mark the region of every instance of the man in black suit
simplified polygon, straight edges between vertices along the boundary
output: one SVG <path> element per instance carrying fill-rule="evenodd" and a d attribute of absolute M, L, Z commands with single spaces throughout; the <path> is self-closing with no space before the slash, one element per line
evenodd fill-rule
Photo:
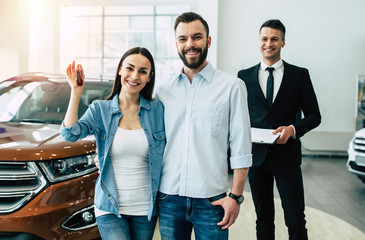
<path fill-rule="evenodd" d="M 260 27 L 260 50 L 262 54 L 262 62 L 248 69 L 238 71 L 238 77 L 245 82 L 248 92 L 248 102 L 252 127 L 270 129 L 275 129 L 274 134 L 280 132 L 280 137 L 274 145 L 253 143 L 252 151 L 253 157 L 253 165 L 249 172 L 249 181 L 257 217 L 256 225 L 257 239 L 269 240 L 275 238 L 273 189 L 274 179 L 281 198 L 285 219 L 285 223 L 288 228 L 289 239 L 308 239 L 304 211 L 304 194 L 301 167 L 301 143 L 299 139 L 306 133 L 320 124 L 321 118 L 316 96 L 310 78 L 308 70 L 287 63 L 281 59 L 280 53 L 285 44 L 285 26 L 278 20 L 268 20 Z M 301 110 L 304 115 L 303 119 L 297 117 Z"/>

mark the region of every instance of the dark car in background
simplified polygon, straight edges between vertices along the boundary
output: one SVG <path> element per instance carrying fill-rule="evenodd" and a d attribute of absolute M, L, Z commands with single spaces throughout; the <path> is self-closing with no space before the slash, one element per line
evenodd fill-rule
<path fill-rule="evenodd" d="M 70 95 L 70 88 L 64 75 L 51 75 L 36 73 L 30 73 L 8 79 L 0 83 L 0 239 L 96 239 L 100 237 L 96 225 L 93 206 L 94 196 L 94 186 L 98 175 L 94 160 L 96 146 L 93 136 L 73 143 L 65 142 L 59 134 L 59 129 L 66 111 Z M 84 89 L 79 108 L 79 117 L 84 113 L 91 102 L 96 99 L 104 99 L 110 92 L 112 88 L 112 81 L 86 79 Z"/>

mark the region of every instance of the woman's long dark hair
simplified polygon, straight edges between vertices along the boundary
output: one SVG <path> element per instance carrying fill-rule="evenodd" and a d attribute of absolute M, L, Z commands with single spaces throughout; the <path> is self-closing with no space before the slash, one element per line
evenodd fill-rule
<path fill-rule="evenodd" d="M 135 54 L 140 54 L 144 56 L 149 60 L 151 65 L 150 80 L 146 85 L 141 91 L 141 94 L 145 99 L 150 100 L 152 99 L 152 95 L 155 82 L 155 67 L 154 60 L 151 54 L 146 48 L 140 47 L 134 47 L 136 48 L 132 48 L 125 52 L 120 61 L 117 68 L 114 82 L 112 91 L 110 95 L 105 99 L 108 100 L 112 100 L 115 95 L 120 93 L 122 87 L 121 82 L 121 77 L 119 73 L 124 60 L 129 56 Z"/>

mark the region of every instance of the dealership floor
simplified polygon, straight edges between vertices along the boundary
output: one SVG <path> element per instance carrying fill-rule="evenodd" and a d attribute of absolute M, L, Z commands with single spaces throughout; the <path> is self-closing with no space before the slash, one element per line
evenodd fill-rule
<path fill-rule="evenodd" d="M 330 157 L 304 156 L 302 167 L 306 201 L 306 216 L 309 239 L 332 240 L 359 240 L 365 239 L 365 184 L 360 181 L 356 176 L 347 171 L 345 157 Z M 242 239 L 252 240 L 256 239 L 255 234 L 255 214 L 248 181 L 245 187 L 245 201 L 241 208 L 240 214 L 235 224 L 230 228 L 229 239 L 235 240 Z M 284 240 L 288 239 L 287 230 L 284 221 L 278 192 L 275 189 L 275 205 L 276 217 L 275 221 L 276 229 L 276 240 Z M 155 233 L 154 240 L 160 239 L 158 230 Z"/>
<path fill-rule="evenodd" d="M 346 165 L 347 157 L 330 157 L 304 156 L 302 167 L 305 194 L 306 210 L 306 216 L 309 239 L 334 240 L 356 240 L 365 239 L 365 184 L 353 174 L 348 171 Z M 280 200 L 277 190 L 275 190 L 276 202 L 275 206 L 277 215 L 275 220 L 277 228 L 276 235 L 278 240 L 287 239 L 287 232 L 283 218 L 283 213 L 281 209 Z M 249 183 L 245 187 L 245 191 L 249 194 Z M 256 238 L 246 238 L 250 240 Z"/>
<path fill-rule="evenodd" d="M 308 206 L 335 216 L 349 223 L 355 227 L 365 232 L 365 184 L 353 174 L 348 171 L 346 165 L 347 158 L 305 157 L 304 156 L 302 168 L 305 188 L 306 205 Z"/>

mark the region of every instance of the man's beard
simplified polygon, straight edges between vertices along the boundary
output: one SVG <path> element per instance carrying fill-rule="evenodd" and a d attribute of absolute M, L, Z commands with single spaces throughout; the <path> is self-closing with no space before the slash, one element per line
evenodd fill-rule
<path fill-rule="evenodd" d="M 183 62 L 185 66 L 186 66 L 191 69 L 196 69 L 200 67 L 204 62 L 207 56 L 208 50 L 208 43 L 207 43 L 205 48 L 204 51 L 202 49 L 193 47 L 190 48 L 182 51 L 182 55 L 180 52 L 178 52 L 179 56 Z M 188 61 L 185 57 L 186 52 L 190 51 L 191 50 L 201 53 L 199 58 L 196 62 L 194 61 L 190 63 Z"/>

